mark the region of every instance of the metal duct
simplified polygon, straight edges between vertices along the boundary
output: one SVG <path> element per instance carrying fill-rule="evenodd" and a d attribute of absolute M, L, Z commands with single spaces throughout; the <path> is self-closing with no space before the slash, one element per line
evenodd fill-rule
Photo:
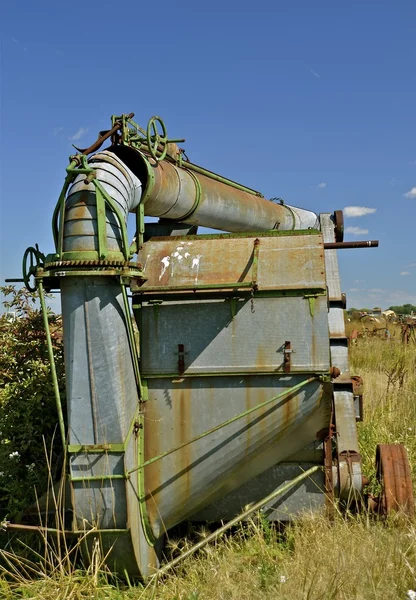
<path fill-rule="evenodd" d="M 183 163 L 181 167 L 166 160 L 157 163 L 148 160 L 145 155 L 122 146 L 116 146 L 111 149 L 138 175 L 143 185 L 143 199 L 146 215 L 163 218 L 230 232 L 268 231 L 274 229 L 284 230 L 303 229 L 320 229 L 319 219 L 315 212 L 267 200 L 250 190 L 194 165 Z"/>
<path fill-rule="evenodd" d="M 95 445 L 124 442 L 130 422 L 138 403 L 138 395 L 126 328 L 121 286 L 115 277 L 90 275 L 82 277 L 62 277 L 61 282 L 62 306 L 67 387 L 69 444 Z M 74 506 L 79 526 L 85 526 L 85 520 L 98 519 L 102 528 L 125 527 L 127 519 L 125 480 L 116 479 L 85 489 L 85 484 L 73 483 Z M 84 185 L 85 175 L 80 175 L 70 189 L 67 197 L 64 228 L 64 252 L 97 250 L 98 246 L 95 189 L 92 184 Z M 99 181 L 117 203 L 126 219 L 129 211 L 134 210 L 141 198 L 141 182 L 114 154 L 103 152 L 92 157 L 89 162 L 96 170 Z M 123 454 L 80 454 L 72 455 L 70 465 L 72 477 L 124 473 Z M 120 229 L 111 211 L 106 211 L 108 248 L 116 252 L 122 250 Z"/>

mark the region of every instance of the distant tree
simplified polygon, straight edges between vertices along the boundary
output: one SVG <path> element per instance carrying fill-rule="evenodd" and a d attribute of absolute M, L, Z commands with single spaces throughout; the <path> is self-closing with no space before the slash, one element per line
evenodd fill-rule
<path fill-rule="evenodd" d="M 390 305 L 389 310 L 393 310 L 396 314 L 401 315 L 407 315 L 413 313 L 411 312 L 416 312 L 416 306 L 408 303 L 400 306 L 391 306 Z"/>

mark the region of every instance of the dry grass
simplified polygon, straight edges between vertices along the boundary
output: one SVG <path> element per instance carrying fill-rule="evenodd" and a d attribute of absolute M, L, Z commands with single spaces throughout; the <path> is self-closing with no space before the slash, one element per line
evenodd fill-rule
<path fill-rule="evenodd" d="M 49 544 L 48 561 L 23 559 L 11 553 L 3 554 L 4 574 L 0 579 L 0 598 L 30 598 L 44 600 L 70 599 L 149 600 L 235 600 L 274 599 L 405 600 L 407 589 L 416 589 L 416 523 L 397 518 L 382 524 L 365 515 L 344 517 L 338 515 L 332 525 L 319 513 L 305 517 L 287 529 L 283 536 L 261 520 L 253 519 L 231 535 L 199 552 L 173 573 L 157 582 L 151 582 L 147 588 L 117 583 L 105 570 L 98 548 L 93 565 L 88 571 L 75 570 L 65 554 L 61 555 Z M 402 442 L 406 445 L 412 464 L 416 459 L 416 375 L 416 346 L 404 347 L 393 338 L 389 341 L 375 338 L 360 339 L 351 352 L 353 371 L 363 376 L 365 383 L 365 422 L 359 424 L 360 440 L 366 473 L 373 469 L 376 443 Z"/>

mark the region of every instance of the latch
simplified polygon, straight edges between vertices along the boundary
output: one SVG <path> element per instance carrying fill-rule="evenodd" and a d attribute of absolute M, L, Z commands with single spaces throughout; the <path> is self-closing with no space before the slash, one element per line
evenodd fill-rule
<path fill-rule="evenodd" d="M 283 360 L 284 368 L 284 372 L 286 373 L 290 373 L 291 371 L 291 354 L 295 352 L 291 348 L 291 342 L 289 341 L 285 341 L 284 344 L 283 350 L 284 362 Z"/>
<path fill-rule="evenodd" d="M 315 312 L 315 303 L 317 296 L 317 294 L 305 294 L 304 297 L 306 299 L 309 301 L 309 308 L 311 317 L 313 317 Z"/>

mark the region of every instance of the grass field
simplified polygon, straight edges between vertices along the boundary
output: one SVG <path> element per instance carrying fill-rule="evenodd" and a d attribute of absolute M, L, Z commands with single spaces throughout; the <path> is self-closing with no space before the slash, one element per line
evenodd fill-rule
<path fill-rule="evenodd" d="M 331 525 L 321 514 L 306 515 L 282 534 L 256 518 L 243 525 L 235 532 L 190 558 L 172 574 L 145 587 L 118 583 L 106 575 L 101 567 L 99 554 L 88 573 L 73 569 L 66 555 L 60 556 L 48 546 L 45 560 L 31 562 L 6 554 L 3 563 L 7 572 L 0 579 L 0 598 L 67 599 L 175 599 L 179 600 L 266 599 L 343 599 L 405 600 L 408 589 L 416 589 L 416 523 L 399 517 L 383 522 L 378 522 L 366 513 L 357 516 L 337 516 Z M 388 340 L 374 337 L 360 338 L 351 348 L 352 373 L 363 376 L 365 384 L 365 421 L 359 424 L 360 441 L 365 473 L 371 476 L 373 472 L 376 443 L 405 443 L 412 465 L 416 460 L 416 374 L 416 345 L 403 346 L 394 335 Z"/>

